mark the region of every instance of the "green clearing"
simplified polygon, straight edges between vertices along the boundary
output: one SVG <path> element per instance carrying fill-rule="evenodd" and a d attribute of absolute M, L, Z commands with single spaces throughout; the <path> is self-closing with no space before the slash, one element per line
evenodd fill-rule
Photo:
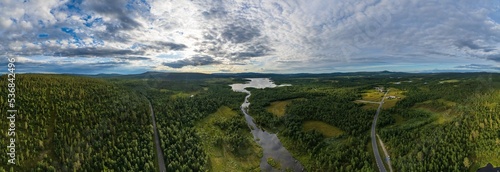
<path fill-rule="evenodd" d="M 451 80 L 447 80 L 439 81 L 440 84 L 445 83 L 455 83 L 460 82 L 460 80 L 454 79 L 449 79 Z"/>
<path fill-rule="evenodd" d="M 283 101 L 279 101 L 271 102 L 270 106 L 267 107 L 266 110 L 271 113 L 279 117 L 281 117 L 285 115 L 286 106 L 290 104 L 293 101 L 291 100 L 287 100 Z"/>
<path fill-rule="evenodd" d="M 381 101 L 381 100 L 384 95 L 384 93 L 382 92 L 380 92 L 374 89 L 370 89 L 370 90 L 365 91 L 367 92 L 362 93 L 362 100 L 368 101 L 372 101 L 377 102 Z"/>
<path fill-rule="evenodd" d="M 183 92 L 178 92 L 174 94 L 169 97 L 173 99 L 182 98 L 186 98 L 192 96 L 190 95 L 194 95 L 195 94 L 191 94 Z"/>
<path fill-rule="evenodd" d="M 391 108 L 395 106 L 397 102 L 407 97 L 403 94 L 406 92 L 396 88 L 389 88 L 390 90 L 385 99 L 384 98 L 384 103 L 381 107 L 385 109 Z M 362 101 L 368 101 L 377 102 L 381 101 L 382 97 L 384 96 L 385 92 L 381 92 L 374 89 L 370 89 L 363 93 L 362 94 Z M 362 108 L 369 110 L 375 110 L 378 108 L 379 104 L 373 103 L 369 103 L 357 101 L 354 102 L 358 103 L 362 103 L 366 104 Z M 393 96 L 396 98 L 391 98 L 389 97 Z"/>
<path fill-rule="evenodd" d="M 345 132 L 338 128 L 321 121 L 305 121 L 303 124 L 303 128 L 306 132 L 308 131 L 315 130 L 319 132 L 325 137 L 334 137 L 342 135 Z"/>
<path fill-rule="evenodd" d="M 369 89 L 371 90 L 367 90 L 361 94 L 362 96 L 362 100 L 355 101 L 355 103 L 363 103 L 363 109 L 370 110 L 376 110 L 379 106 L 379 104 L 375 103 L 362 102 L 360 101 L 365 101 L 380 102 L 385 93 L 381 92 L 380 92 L 374 89 Z"/>
<path fill-rule="evenodd" d="M 230 146 L 226 144 L 219 145 L 216 143 L 221 142 L 220 139 L 224 139 L 225 132 L 218 127 L 215 126 L 217 122 L 240 117 L 237 112 L 226 106 L 222 106 L 214 113 L 196 123 L 195 127 L 196 131 L 203 141 L 203 147 L 209 159 L 210 171 L 225 171 L 229 172 L 238 171 L 259 171 L 259 166 L 260 160 L 259 153 L 263 150 L 252 140 L 253 136 L 248 132 L 243 131 L 239 134 L 243 135 L 252 144 L 247 150 L 240 150 L 235 153 L 234 151 L 230 151 Z"/>
<path fill-rule="evenodd" d="M 454 102 L 449 101 L 442 99 L 438 99 L 436 100 L 430 100 L 415 104 L 414 108 L 427 112 L 431 113 L 433 118 L 435 119 L 434 124 L 444 124 L 444 123 L 452 121 L 455 117 L 452 113 L 452 108 L 457 104 Z"/>
<path fill-rule="evenodd" d="M 267 112 L 269 112 L 279 117 L 281 117 L 285 116 L 286 109 L 287 105 L 289 105 L 295 100 L 306 100 L 303 98 L 294 98 L 296 99 L 292 99 L 280 101 L 275 101 L 271 102 L 269 106 L 266 107 Z"/>
<path fill-rule="evenodd" d="M 404 94 L 405 92 L 399 89 L 395 88 L 390 88 L 390 89 L 384 100 L 384 105 L 383 103 L 382 108 L 386 109 L 394 107 L 396 104 L 398 102 L 406 97 Z M 395 96 L 395 98 L 390 98 L 391 96 Z"/>

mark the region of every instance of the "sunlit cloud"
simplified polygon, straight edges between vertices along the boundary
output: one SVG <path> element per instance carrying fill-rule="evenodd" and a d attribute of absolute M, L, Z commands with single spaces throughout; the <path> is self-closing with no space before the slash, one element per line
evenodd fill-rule
<path fill-rule="evenodd" d="M 325 0 L 311 1 L 292 0 L 288 1 L 270 0 L 266 1 L 220 0 L 181 1 L 165 0 L 122 0 L 98 1 L 79 0 L 73 1 L 49 0 L 45 1 L 0 1 L 0 53 L 19 57 L 25 60 L 23 67 L 28 72 L 95 73 L 100 72 L 130 73 L 154 70 L 161 71 L 206 72 L 271 72 L 285 73 L 314 72 L 376 71 L 380 70 L 419 71 L 438 69 L 456 69 L 457 65 L 473 70 L 485 70 L 494 71 L 500 60 L 500 2 L 485 0 L 473 1 L 435 0 L 417 1 L 404 0 L 400 1 L 378 0 L 334 1 Z M 491 64 L 493 68 L 470 68 L 472 64 Z"/>

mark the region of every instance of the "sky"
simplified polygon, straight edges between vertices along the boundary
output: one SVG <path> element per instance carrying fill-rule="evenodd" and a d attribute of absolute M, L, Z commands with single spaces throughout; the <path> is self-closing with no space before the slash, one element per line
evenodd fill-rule
<path fill-rule="evenodd" d="M 240 72 L 282 73 L 317 73 L 371 71 L 431 72 L 456 71 L 477 71 L 500 72 L 500 1 L 494 0 L 304 0 L 96 0 L 0 0 L 0 55 L 0 64 L 6 66 L 8 57 L 16 58 L 16 71 L 23 73 L 70 73 L 87 74 L 110 73 L 129 74 L 150 71 L 175 72 L 231 73 Z"/>

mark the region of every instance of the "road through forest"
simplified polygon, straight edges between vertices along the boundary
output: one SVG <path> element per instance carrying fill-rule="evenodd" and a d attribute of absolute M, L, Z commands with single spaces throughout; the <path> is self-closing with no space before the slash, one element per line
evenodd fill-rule
<path fill-rule="evenodd" d="M 390 90 L 387 90 L 379 104 L 379 106 L 377 110 L 372 124 L 371 133 L 371 138 L 372 146 L 377 165 L 380 172 L 387 172 L 387 171 L 381 158 L 379 153 L 376 135 L 376 125 L 379 113 L 380 113 L 385 98 L 389 91 Z"/>
<path fill-rule="evenodd" d="M 155 144 L 157 155 L 159 170 L 161 172 L 166 172 L 166 168 L 164 159 L 163 152 L 161 148 L 160 143 L 158 132 L 156 124 L 155 117 L 153 110 L 153 108 L 150 101 L 148 99 L 148 101 L 150 108 L 152 120 L 154 133 Z"/>

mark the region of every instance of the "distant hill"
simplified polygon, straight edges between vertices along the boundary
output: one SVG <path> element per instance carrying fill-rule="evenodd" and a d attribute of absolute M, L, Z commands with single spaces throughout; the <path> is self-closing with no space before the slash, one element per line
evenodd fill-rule
<path fill-rule="evenodd" d="M 351 77 L 355 78 L 366 77 L 401 77 L 424 76 L 445 76 L 452 77 L 457 76 L 476 75 L 479 73 L 416 73 L 394 72 L 389 71 L 371 72 L 353 72 L 343 73 L 339 72 L 333 73 L 303 73 L 289 74 L 267 73 L 256 73 L 252 72 L 240 73 L 216 73 L 208 74 L 204 73 L 188 72 L 162 72 L 150 71 L 145 73 L 137 74 L 124 75 L 120 74 L 108 74 L 86 75 L 86 76 L 98 78 L 107 78 L 130 79 L 149 79 L 172 80 L 196 80 L 214 78 L 276 78 L 274 79 L 283 78 L 304 78 L 321 77 L 325 78 L 332 77 Z"/>

